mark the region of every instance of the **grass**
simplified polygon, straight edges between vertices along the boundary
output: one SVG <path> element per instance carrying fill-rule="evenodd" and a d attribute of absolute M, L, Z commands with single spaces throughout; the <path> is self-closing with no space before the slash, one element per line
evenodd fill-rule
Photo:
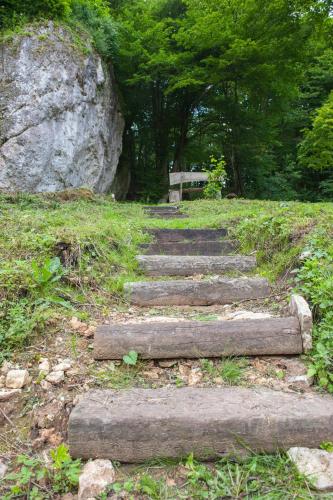
<path fill-rule="evenodd" d="M 113 203 L 108 197 L 96 196 L 85 189 L 50 195 L 0 194 L 1 229 L 0 237 L 0 362 L 6 358 L 13 358 L 30 344 L 47 335 L 53 335 L 62 329 L 63 321 L 75 315 L 82 320 L 97 319 L 107 316 L 111 307 L 126 308 L 122 285 L 127 281 L 142 279 L 138 271 L 135 257 L 140 243 L 149 241 L 144 228 L 213 228 L 228 227 L 230 236 L 240 240 L 242 253 L 257 251 L 259 274 L 284 285 L 293 286 L 308 298 L 315 314 L 314 349 L 308 356 L 311 372 L 322 389 L 333 392 L 333 242 L 333 203 L 310 204 L 293 202 L 288 203 L 245 200 L 197 201 L 183 204 L 182 208 L 190 215 L 189 219 L 162 220 L 146 218 L 141 204 L 129 203 Z M 299 476 L 284 454 L 270 455 L 251 455 L 245 459 L 224 458 L 212 465 L 205 465 L 195 462 L 192 457 L 177 465 L 147 465 L 113 486 L 113 490 L 126 491 L 129 498 L 205 498 L 302 499 L 315 498 L 305 479 Z M 139 363 L 132 367 L 110 365 L 106 368 L 91 369 L 97 386 L 120 389 L 145 384 Z M 235 385 L 240 384 L 247 365 L 246 360 L 234 358 L 218 361 L 202 360 L 202 369 L 207 379 L 221 378 L 224 383 Z M 214 320 L 214 315 L 197 314 L 197 319 L 205 321 Z M 77 338 L 71 337 L 71 348 L 74 355 L 77 351 Z M 300 262 L 299 254 L 307 250 L 306 258 Z"/>
<path fill-rule="evenodd" d="M 206 379 L 214 381 L 216 379 L 221 379 L 221 381 L 229 385 L 240 385 L 243 379 L 244 372 L 248 366 L 248 362 L 246 358 L 225 358 L 217 362 L 212 360 L 204 359 L 201 360 L 201 367 Z"/>
<path fill-rule="evenodd" d="M 133 471 L 126 477 L 112 486 L 111 491 L 118 494 L 127 494 L 126 498 L 142 498 L 170 500 L 175 499 L 208 499 L 215 500 L 223 498 L 239 499 L 244 498 L 260 500 L 302 500 L 316 498 L 307 481 L 301 476 L 297 472 L 284 454 L 280 453 L 273 455 L 255 455 L 250 453 L 246 458 L 225 457 L 213 464 L 200 464 L 191 457 L 176 465 L 161 461 L 151 465 L 144 465 Z M 330 494 L 324 495 L 320 498 L 331 498 Z"/>

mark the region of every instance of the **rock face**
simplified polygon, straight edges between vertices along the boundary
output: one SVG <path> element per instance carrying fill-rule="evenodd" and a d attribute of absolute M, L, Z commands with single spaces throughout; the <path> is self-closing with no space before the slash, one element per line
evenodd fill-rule
<path fill-rule="evenodd" d="M 37 28 L 28 36 L 18 36 L 1 47 L 0 56 L 0 188 L 11 191 L 48 192 L 85 186 L 97 192 L 107 192 L 114 180 L 121 151 L 124 122 L 120 109 L 111 67 L 107 67 L 93 50 L 88 40 L 83 41 L 87 50 L 78 47 L 65 29 L 56 27 L 50 22 L 47 26 Z"/>

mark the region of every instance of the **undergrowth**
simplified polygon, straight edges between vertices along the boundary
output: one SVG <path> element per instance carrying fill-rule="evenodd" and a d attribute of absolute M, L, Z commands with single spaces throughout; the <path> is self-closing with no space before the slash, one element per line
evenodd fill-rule
<path fill-rule="evenodd" d="M 114 203 L 107 197 L 97 196 L 88 191 L 82 190 L 49 195 L 0 195 L 0 364 L 3 359 L 12 357 L 40 337 L 57 332 L 63 321 L 73 316 L 85 319 L 106 316 L 111 307 L 124 308 L 123 282 L 141 279 L 135 259 L 139 244 L 150 240 L 143 228 L 183 228 L 228 227 L 230 236 L 240 239 L 242 253 L 257 252 L 259 274 L 279 283 L 280 287 L 293 287 L 308 299 L 314 312 L 315 323 L 313 351 L 309 354 L 310 372 L 323 390 L 333 391 L 333 312 L 333 249 L 332 236 L 333 204 L 313 204 L 269 202 L 241 200 L 199 201 L 183 204 L 183 210 L 189 213 L 190 219 L 161 220 L 145 218 L 141 205 Z M 243 460 L 223 459 L 213 466 L 198 464 L 191 457 L 179 466 L 183 475 L 180 481 L 155 475 L 156 467 L 148 467 L 113 485 L 111 493 L 127 492 L 129 498 L 256 498 L 260 499 L 313 498 L 306 481 L 297 474 L 284 455 L 255 455 Z M 72 484 L 68 474 L 76 476 L 76 463 L 70 462 L 59 471 L 54 465 L 47 473 L 37 458 L 21 457 L 13 479 L 22 491 L 13 490 L 11 494 L 19 497 L 24 488 L 32 488 L 41 473 L 42 484 L 52 485 L 52 495 L 70 491 Z M 122 366 L 93 373 L 97 385 L 122 388 L 130 386 L 139 369 L 140 361 L 133 366 Z M 204 359 L 202 369 L 207 377 L 220 377 L 231 384 L 240 384 L 247 360 L 225 359 L 217 368 Z M 47 498 L 48 493 L 37 490 L 29 498 Z M 61 478 L 62 490 L 54 490 L 60 484 L 57 478 Z M 165 469 L 161 464 L 156 470 Z"/>

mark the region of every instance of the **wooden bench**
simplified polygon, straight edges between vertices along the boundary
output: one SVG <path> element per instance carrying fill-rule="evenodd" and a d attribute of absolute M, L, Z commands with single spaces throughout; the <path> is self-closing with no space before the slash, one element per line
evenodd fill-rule
<path fill-rule="evenodd" d="M 193 182 L 207 182 L 209 173 L 205 172 L 177 172 L 169 174 L 170 186 L 180 185 L 180 190 L 169 190 L 169 203 L 176 203 L 182 200 L 183 190 L 183 184 Z"/>

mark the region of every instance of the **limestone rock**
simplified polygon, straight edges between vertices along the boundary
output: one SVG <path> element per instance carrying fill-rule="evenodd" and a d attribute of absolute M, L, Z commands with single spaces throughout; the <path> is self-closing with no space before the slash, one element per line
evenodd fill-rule
<path fill-rule="evenodd" d="M 0 388 L 1 388 L 5 387 L 5 383 L 6 379 L 5 375 L 0 375 Z"/>
<path fill-rule="evenodd" d="M 22 388 L 29 383 L 30 379 L 28 371 L 23 369 L 14 369 L 16 370 L 11 370 L 7 373 L 6 380 L 6 386 L 7 388 L 16 389 L 20 389 Z"/>
<path fill-rule="evenodd" d="M 0 460 L 0 480 L 3 479 L 3 478 L 6 474 L 7 473 L 8 467 L 4 462 Z"/>
<path fill-rule="evenodd" d="M 46 377 L 46 381 L 51 383 L 55 385 L 57 385 L 64 381 L 64 371 L 51 371 Z"/>
<path fill-rule="evenodd" d="M 50 364 L 48 359 L 46 358 L 42 358 L 39 363 L 38 368 L 40 372 L 46 375 L 50 372 Z"/>
<path fill-rule="evenodd" d="M 90 50 L 84 53 L 75 43 L 70 32 L 50 22 L 43 26 L 26 28 L 29 34 L 19 34 L 9 43 L 2 45 L 2 59 L 0 67 L 0 188 L 13 191 L 50 192 L 85 186 L 97 192 L 107 192 L 114 179 L 122 147 L 122 137 L 124 122 L 120 109 L 111 65 L 106 65 L 92 48 L 88 39 L 83 42 Z"/>
<path fill-rule="evenodd" d="M 56 372 L 57 371 L 64 371 L 64 372 L 68 371 L 72 367 L 72 363 L 71 360 L 67 359 L 66 359 L 62 361 L 61 362 L 54 366 L 52 371 Z"/>
<path fill-rule="evenodd" d="M 300 473 L 306 476 L 313 486 L 313 487 L 321 491 L 333 491 L 333 453 L 330 453 L 324 450 L 295 447 L 288 450 L 288 457 L 293 461 Z"/>
<path fill-rule="evenodd" d="M 79 485 L 78 500 L 87 500 L 98 496 L 104 491 L 106 487 L 114 482 L 115 478 L 115 472 L 111 461 L 98 459 L 87 463 L 84 467 L 81 475 L 79 479 Z"/>
<path fill-rule="evenodd" d="M 21 390 L 19 389 L 0 389 L 0 402 L 4 402 L 9 400 L 13 398 L 13 397 L 21 392 Z"/>
<path fill-rule="evenodd" d="M 312 334 L 313 320 L 311 311 L 309 306 L 306 300 L 301 296 L 294 293 L 291 298 L 290 305 L 290 313 L 298 317 L 300 324 L 303 343 L 304 352 L 309 352 L 312 348 Z"/>
<path fill-rule="evenodd" d="M 14 368 L 13 364 L 7 361 L 4 361 L 1 367 L 1 370 L 0 370 L 3 375 L 7 375 L 8 371 L 13 368 Z"/>

